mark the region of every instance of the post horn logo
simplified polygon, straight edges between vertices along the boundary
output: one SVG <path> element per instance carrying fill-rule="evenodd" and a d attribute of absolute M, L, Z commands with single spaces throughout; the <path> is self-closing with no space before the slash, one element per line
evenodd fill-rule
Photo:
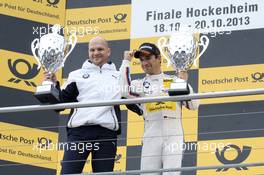
<path fill-rule="evenodd" d="M 46 149 L 50 148 L 50 146 L 52 142 L 52 140 L 50 139 L 44 138 L 46 137 L 40 137 L 42 138 L 38 138 L 38 147 L 41 148 L 46 148 Z"/>
<path fill-rule="evenodd" d="M 251 75 L 252 79 L 253 77 L 253 82 L 264 82 L 264 73 L 256 72 L 252 74 Z"/>
<path fill-rule="evenodd" d="M 119 22 L 123 23 L 127 21 L 125 20 L 127 16 L 128 15 L 124 13 L 122 14 L 123 13 L 119 13 L 115 15 L 114 14 L 115 23 L 119 23 Z"/>
<path fill-rule="evenodd" d="M 24 83 L 28 86 L 31 86 L 36 87 L 36 84 L 33 82 L 28 80 L 33 78 L 34 77 L 39 73 L 40 69 L 37 69 L 38 65 L 34 63 L 32 67 L 29 62 L 24 59 L 20 59 L 22 58 L 15 60 L 12 65 L 11 59 L 8 60 L 8 64 L 9 68 L 12 73 L 16 78 L 13 77 L 8 80 L 8 82 L 16 83 L 17 84 L 21 82 L 23 79 Z M 20 73 L 17 68 L 18 64 L 22 64 L 26 65 L 28 69 L 26 73 Z"/>
<path fill-rule="evenodd" d="M 251 151 L 251 147 L 247 146 L 243 146 L 243 148 L 242 150 L 236 145 L 231 144 L 224 147 L 224 148 L 220 153 L 218 148 L 217 147 L 215 154 L 218 160 L 223 164 L 237 164 L 241 163 L 247 159 Z M 225 155 L 226 151 L 236 151 L 237 153 L 237 157 L 232 160 L 229 160 L 225 158 Z M 221 169 L 217 169 L 216 172 L 225 171 L 226 171 L 230 168 L 219 168 Z M 248 170 L 248 168 L 246 167 L 236 167 L 237 170 Z M 233 149 L 235 150 L 232 150 Z"/>
<path fill-rule="evenodd" d="M 60 0 L 47 0 L 47 4 L 46 5 L 50 7 L 53 7 L 58 8 L 57 5 L 58 4 Z M 33 0 L 34 2 L 43 4 L 43 0 Z"/>
<path fill-rule="evenodd" d="M 47 6 L 52 6 L 56 8 L 58 8 L 57 5 L 58 4 L 60 0 L 47 0 L 48 3 Z"/>

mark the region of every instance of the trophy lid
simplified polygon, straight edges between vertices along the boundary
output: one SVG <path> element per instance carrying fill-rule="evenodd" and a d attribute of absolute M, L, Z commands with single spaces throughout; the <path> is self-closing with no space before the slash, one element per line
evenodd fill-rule
<path fill-rule="evenodd" d="M 60 32 L 61 26 L 58 24 L 54 24 L 52 28 L 52 33 L 55 34 L 55 33 L 58 34 Z"/>
<path fill-rule="evenodd" d="M 59 24 L 55 24 L 52 28 L 52 32 L 50 33 L 48 33 L 44 35 L 40 38 L 40 48 L 52 47 L 53 48 L 61 48 L 58 50 L 62 50 L 64 46 L 65 40 L 63 36 L 59 34 L 61 27 Z"/>
<path fill-rule="evenodd" d="M 196 41 L 195 40 L 193 33 L 187 32 L 177 32 L 170 36 L 168 46 L 171 51 L 172 52 L 174 53 L 176 51 L 180 52 L 183 51 L 187 51 L 185 50 L 191 47 L 192 48 Z"/>

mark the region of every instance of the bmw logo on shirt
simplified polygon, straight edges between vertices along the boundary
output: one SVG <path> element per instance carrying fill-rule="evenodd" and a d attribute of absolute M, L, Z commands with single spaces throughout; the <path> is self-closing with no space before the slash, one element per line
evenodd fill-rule
<path fill-rule="evenodd" d="M 143 85 L 145 88 L 149 88 L 150 87 L 150 83 L 146 81 L 145 82 L 144 80 Z"/>
<path fill-rule="evenodd" d="M 89 78 L 90 75 L 87 73 L 85 73 L 85 75 L 84 73 L 82 77 L 85 79 Z"/>

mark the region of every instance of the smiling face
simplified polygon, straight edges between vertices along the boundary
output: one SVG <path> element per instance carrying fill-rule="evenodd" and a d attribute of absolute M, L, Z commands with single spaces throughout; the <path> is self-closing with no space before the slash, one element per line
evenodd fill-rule
<path fill-rule="evenodd" d="M 100 67 L 106 63 L 108 62 L 109 57 L 111 53 L 110 49 L 107 42 L 104 38 L 97 36 L 99 37 L 94 37 L 94 38 L 90 40 L 89 47 L 89 58 L 93 64 L 94 64 Z"/>
<path fill-rule="evenodd" d="M 156 75 L 161 73 L 161 58 L 158 54 L 158 56 L 156 56 L 152 54 L 141 54 L 139 59 L 140 59 L 141 66 L 145 73 L 151 75 Z"/>

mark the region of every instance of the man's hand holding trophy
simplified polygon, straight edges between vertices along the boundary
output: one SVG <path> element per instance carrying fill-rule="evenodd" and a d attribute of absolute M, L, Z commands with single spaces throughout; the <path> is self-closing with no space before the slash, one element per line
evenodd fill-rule
<path fill-rule="evenodd" d="M 171 83 L 168 92 L 169 96 L 187 94 L 189 93 L 187 80 L 187 71 L 191 68 L 193 64 L 197 67 L 197 61 L 200 56 L 204 53 L 207 48 L 209 44 L 209 38 L 203 34 L 198 40 L 194 33 L 188 32 L 178 32 L 171 35 L 168 39 L 164 37 L 159 38 L 158 42 L 158 46 L 160 50 L 163 57 L 167 60 L 168 66 L 172 65 L 175 70 L 177 75 L 181 78 Z M 199 48 L 202 47 L 202 50 Z"/>
<path fill-rule="evenodd" d="M 32 41 L 31 45 L 31 49 L 34 57 L 38 63 L 38 69 L 43 68 L 45 72 L 44 73 L 46 78 L 43 82 L 41 86 L 38 86 L 36 91 L 34 95 L 41 103 L 59 103 L 59 92 L 57 88 L 56 88 L 54 84 L 57 80 L 54 73 L 64 66 L 66 59 L 72 51 L 75 46 L 77 42 L 77 38 L 76 34 L 71 34 L 67 41 L 63 36 L 59 34 L 61 26 L 56 23 L 52 28 L 52 32 L 44 35 L 39 39 L 37 38 Z"/>

